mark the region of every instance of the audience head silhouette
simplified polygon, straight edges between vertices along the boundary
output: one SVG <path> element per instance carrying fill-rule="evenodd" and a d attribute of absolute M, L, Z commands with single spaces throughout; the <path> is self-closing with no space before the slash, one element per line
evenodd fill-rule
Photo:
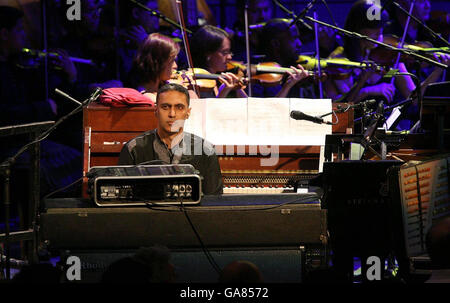
<path fill-rule="evenodd" d="M 230 263 L 224 267 L 219 278 L 219 282 L 224 283 L 242 283 L 263 282 L 262 275 L 257 266 L 253 262 L 243 260 L 235 261 Z"/>
<path fill-rule="evenodd" d="M 103 274 L 101 281 L 105 283 L 140 283 L 167 283 L 175 281 L 175 274 L 173 265 L 170 262 L 170 252 L 166 247 L 160 246 L 154 246 L 147 248 L 141 248 L 135 255 L 122 258 L 112 263 Z"/>

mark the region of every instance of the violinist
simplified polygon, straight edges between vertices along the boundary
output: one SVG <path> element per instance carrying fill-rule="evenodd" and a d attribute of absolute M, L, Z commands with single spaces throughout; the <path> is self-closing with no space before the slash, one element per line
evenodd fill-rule
<path fill-rule="evenodd" d="M 419 23 L 412 19 L 411 19 L 406 32 L 405 43 L 410 44 L 414 44 L 418 43 L 426 45 L 426 47 L 443 46 L 441 41 L 433 39 L 432 35 Z M 405 29 L 408 15 L 403 12 L 399 8 L 395 7 L 392 20 L 386 25 L 384 32 L 385 36 L 394 36 L 398 38 L 401 38 Z M 425 85 L 431 83 L 438 81 L 443 72 L 443 68 L 436 68 L 432 66 L 422 66 L 419 62 L 415 62 L 409 66 L 408 65 L 410 71 L 419 76 L 422 81 L 429 77 Z M 413 8 L 412 15 L 421 21 L 425 24 L 430 19 L 431 5 L 429 0 L 416 0 Z M 408 12 L 411 4 L 411 0 L 398 0 L 398 4 Z M 435 55 L 432 59 L 445 63 L 449 59 L 448 55 L 443 54 L 439 57 Z"/>
<path fill-rule="evenodd" d="M 234 91 L 237 97 L 244 98 L 248 97 L 245 92 L 243 83 L 239 77 L 230 72 L 226 72 L 228 63 L 232 60 L 233 53 L 231 51 L 231 41 L 227 32 L 217 27 L 210 25 L 205 25 L 197 30 L 191 38 L 190 45 L 194 67 L 202 68 L 213 74 L 221 74 L 219 80 L 222 84 L 211 93 L 201 93 L 201 97 L 213 97 L 224 98 Z"/>
<path fill-rule="evenodd" d="M 385 35 L 391 34 L 401 38 L 406 25 L 407 20 L 408 16 L 406 14 L 396 7 L 391 9 L 391 19 L 386 25 L 384 31 Z M 432 38 L 423 27 L 423 26 L 412 19 L 411 20 L 407 30 L 405 42 L 408 43 L 413 43 L 416 41 L 425 41 L 434 42 L 430 40 L 433 39 Z M 429 0 L 416 0 L 415 3 L 412 14 L 414 16 L 424 23 L 425 23 L 429 20 L 430 16 L 431 5 Z M 397 0 L 396 2 L 401 6 L 408 12 L 411 4 L 411 0 Z"/>
<path fill-rule="evenodd" d="M 70 92 L 77 98 L 81 99 L 88 95 L 97 87 L 106 88 L 123 86 L 122 82 L 116 76 L 115 62 L 114 37 L 110 32 L 106 32 L 103 20 L 103 8 L 104 4 L 95 0 L 81 1 L 81 20 L 76 22 L 65 20 L 60 26 L 65 27 L 65 35 L 61 36 L 55 45 L 50 46 L 64 48 L 71 56 L 90 59 L 96 63 L 95 65 L 78 64 L 77 69 L 78 75 L 76 83 Z"/>
<path fill-rule="evenodd" d="M 21 52 L 22 48 L 26 47 L 28 40 L 25 33 L 23 21 L 23 12 L 15 8 L 6 6 L 0 6 L 0 69 L 1 79 L 0 83 L 1 91 L 1 96 L 0 125 L 11 125 L 19 123 L 25 123 L 49 120 L 54 120 L 58 112 L 56 102 L 51 99 L 45 100 L 42 70 L 37 68 L 25 66 L 21 59 Z M 59 51 L 60 56 L 53 62 L 61 68 L 61 79 L 54 74 L 51 76 L 52 83 L 73 82 L 76 77 L 76 70 L 64 51 Z"/>
<path fill-rule="evenodd" d="M 261 25 L 261 27 L 255 28 L 249 32 L 250 55 L 259 54 L 258 46 L 261 34 L 262 25 L 272 19 L 274 16 L 274 11 L 273 6 L 270 0 L 250 0 L 248 1 L 238 1 L 236 10 L 238 18 L 238 20 L 234 25 L 233 48 L 235 52 L 235 59 L 239 61 L 247 61 L 246 54 L 246 41 L 245 32 L 244 11 L 245 3 L 248 3 L 248 25 Z M 254 61 L 252 57 L 250 61 Z"/>
<path fill-rule="evenodd" d="M 177 56 L 180 50 L 180 46 L 172 39 L 164 35 L 158 33 L 154 33 L 149 35 L 140 47 L 135 57 L 131 68 L 127 85 L 136 89 L 156 103 L 156 94 L 159 88 L 171 79 L 174 72 L 176 72 L 178 66 L 176 62 Z M 189 91 L 191 98 L 198 98 L 194 91 Z"/>
<path fill-rule="evenodd" d="M 391 105 L 395 99 L 399 101 L 409 98 L 411 94 L 415 89 L 415 85 L 410 76 L 403 76 L 395 77 L 393 82 L 386 83 L 382 79 L 382 75 L 372 69 L 368 69 L 364 70 L 354 69 L 352 74 L 347 80 L 330 80 L 326 82 L 325 88 L 328 96 L 334 100 L 343 100 L 350 102 L 357 103 L 365 99 L 374 98 L 380 98 Z M 379 41 L 383 41 L 383 26 L 386 15 L 382 16 L 381 20 L 368 20 L 367 15 L 367 11 L 372 5 L 376 5 L 372 1 L 366 0 L 358 0 L 351 8 L 346 20 L 345 29 L 365 35 Z M 376 45 L 365 40 L 359 40 L 345 37 L 344 42 L 344 48 L 340 47 L 333 52 L 332 57 L 345 57 L 353 61 L 357 61 L 361 62 L 367 60 Z M 418 118 L 417 100 L 408 109 L 409 117 L 400 122 L 399 129 L 410 129 Z M 399 72 L 407 72 L 404 62 L 400 62 L 398 66 Z"/>
<path fill-rule="evenodd" d="M 268 86 L 254 85 L 254 97 L 297 97 L 314 98 L 315 95 L 313 87 L 297 87 L 296 84 L 308 77 L 308 74 L 300 64 L 295 67 L 301 48 L 302 44 L 299 38 L 299 33 L 296 26 L 289 27 L 289 21 L 285 19 L 271 19 L 264 27 L 262 33 L 265 38 L 261 42 L 261 50 L 263 48 L 266 61 L 272 62 L 276 62 L 283 67 L 290 67 L 292 71 L 287 73 L 280 84 L 272 86 Z M 299 89 L 293 89 L 294 87 Z"/>
<path fill-rule="evenodd" d="M 59 108 L 54 100 L 46 97 L 44 93 L 43 71 L 36 68 L 26 69 L 18 65 L 18 58 L 21 50 L 28 42 L 24 29 L 23 20 L 24 13 L 16 8 L 5 6 L 0 6 L 0 126 L 6 126 L 36 122 L 56 120 Z M 40 144 L 41 194 L 45 194 L 64 187 L 81 177 L 81 151 L 63 144 L 59 141 L 55 142 L 55 137 L 53 133 L 50 139 L 43 140 Z M 0 139 L 0 161 L 12 156 L 29 141 L 28 137 L 20 136 L 15 136 Z M 25 184 L 29 184 L 28 180 L 23 180 L 21 174 L 17 174 L 19 190 L 13 192 L 28 194 Z M 19 157 L 14 167 L 29 167 L 29 155 Z M 29 197 L 16 198 L 16 199 L 26 201 Z M 53 82 L 49 80 L 49 85 L 53 87 Z M 78 146 L 81 150 L 81 141 Z M 66 69 L 62 72 L 67 74 Z M 60 65 L 64 67 L 65 63 Z"/>
<path fill-rule="evenodd" d="M 120 46 L 119 50 L 121 69 L 121 75 L 127 75 L 131 67 L 133 59 L 136 54 L 138 47 L 145 41 L 149 34 L 159 31 L 159 18 L 153 15 L 149 12 L 137 6 L 129 1 L 122 1 L 120 4 L 120 22 L 121 30 L 119 31 L 120 39 Z M 158 10 L 158 0 L 138 0 L 137 2 L 153 10 Z"/>

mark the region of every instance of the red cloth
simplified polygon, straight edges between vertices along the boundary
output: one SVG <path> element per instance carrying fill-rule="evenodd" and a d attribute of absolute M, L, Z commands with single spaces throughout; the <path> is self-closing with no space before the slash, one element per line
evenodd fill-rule
<path fill-rule="evenodd" d="M 109 88 L 103 90 L 102 94 L 98 99 L 101 104 L 113 107 L 119 107 L 142 106 L 150 106 L 152 107 L 156 105 L 151 99 L 145 96 L 136 90 L 131 88 Z"/>

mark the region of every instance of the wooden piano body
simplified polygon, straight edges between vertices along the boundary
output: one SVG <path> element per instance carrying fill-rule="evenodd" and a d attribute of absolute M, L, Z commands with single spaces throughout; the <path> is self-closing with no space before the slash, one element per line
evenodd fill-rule
<path fill-rule="evenodd" d="M 275 165 L 267 166 L 261 166 L 262 153 L 268 154 L 263 150 L 257 150 L 256 155 L 252 155 L 256 147 L 248 146 L 242 147 L 234 146 L 219 150 L 219 161 L 224 179 L 225 193 L 257 193 L 261 190 L 265 193 L 275 193 L 293 190 L 293 184 L 300 179 L 311 178 L 318 173 L 320 150 L 320 146 L 299 146 L 294 143 L 290 146 L 279 146 L 278 155 L 279 159 Z M 88 172 L 90 167 L 117 165 L 118 156 L 124 144 L 131 139 L 148 130 L 156 128 L 157 123 L 153 108 L 144 107 L 113 108 L 94 103 L 83 109 L 84 153 L 83 176 Z M 353 126 L 353 112 L 349 111 L 342 114 L 338 114 L 339 124 L 333 126 L 333 133 L 351 133 Z M 83 188 L 83 196 L 86 197 L 86 177 Z M 237 155 L 238 151 L 246 151 L 241 155 Z"/>

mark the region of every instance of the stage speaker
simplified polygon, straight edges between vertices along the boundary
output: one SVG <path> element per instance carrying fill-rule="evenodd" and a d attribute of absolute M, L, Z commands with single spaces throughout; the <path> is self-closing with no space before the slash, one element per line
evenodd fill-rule
<path fill-rule="evenodd" d="M 302 281 L 307 269 L 312 268 L 309 262 L 313 261 L 311 257 L 312 252 L 317 252 L 317 248 L 309 249 L 302 247 L 267 247 L 263 248 L 221 248 L 208 249 L 214 260 L 221 269 L 231 262 L 238 260 L 245 260 L 254 263 L 259 269 L 263 277 L 263 281 L 269 283 L 298 283 Z M 181 250 L 171 250 L 171 263 L 174 265 L 177 278 L 176 282 L 185 283 L 213 283 L 218 282 L 219 275 L 209 262 L 203 250 L 199 249 L 183 249 Z M 131 256 L 137 251 L 102 251 L 98 250 L 94 251 L 72 251 L 66 250 L 61 256 L 61 263 L 64 264 L 68 257 L 75 256 L 79 258 L 81 262 L 81 283 L 96 283 L 101 281 L 102 275 L 110 264 L 122 258 Z"/>

